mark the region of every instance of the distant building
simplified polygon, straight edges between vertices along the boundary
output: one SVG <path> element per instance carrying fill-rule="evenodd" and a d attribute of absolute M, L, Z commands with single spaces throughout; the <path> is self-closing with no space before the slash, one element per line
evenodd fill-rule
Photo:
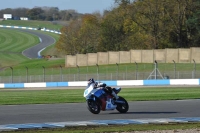
<path fill-rule="evenodd" d="M 3 14 L 3 18 L 6 20 L 11 20 L 12 18 L 12 14 Z"/>
<path fill-rule="evenodd" d="M 20 17 L 20 20 L 30 20 L 26 17 Z"/>

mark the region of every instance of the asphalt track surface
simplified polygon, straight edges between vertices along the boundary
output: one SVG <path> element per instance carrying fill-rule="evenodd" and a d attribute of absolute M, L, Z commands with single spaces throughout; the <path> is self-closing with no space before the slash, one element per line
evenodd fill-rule
<path fill-rule="evenodd" d="M 126 119 L 136 119 L 161 118 L 184 117 L 200 117 L 200 112 L 199 114 L 200 106 L 200 99 L 196 100 L 190 100 L 156 101 L 141 101 L 129 102 L 129 111 L 125 114 L 120 114 L 117 110 L 111 111 L 103 111 L 99 113 L 101 114 L 96 115 L 89 112 L 86 107 L 86 103 L 77 103 L 55 104 L 44 104 L 24 105 L 0 105 L 0 125 L 7 124 L 14 124 L 35 123 L 56 122 L 77 121 L 100 120 Z"/>
<path fill-rule="evenodd" d="M 50 45 L 54 44 L 55 43 L 55 39 L 50 36 L 47 35 L 40 32 L 38 32 L 31 30 L 21 30 L 19 31 L 25 32 L 38 36 L 40 38 L 41 42 L 38 44 L 23 51 L 22 54 L 27 57 L 30 58 L 38 58 L 38 52 L 39 52 L 43 49 L 49 46 Z"/>

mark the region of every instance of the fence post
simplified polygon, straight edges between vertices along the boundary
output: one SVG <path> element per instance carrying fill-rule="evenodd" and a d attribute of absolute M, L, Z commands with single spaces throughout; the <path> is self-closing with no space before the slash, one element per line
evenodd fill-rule
<path fill-rule="evenodd" d="M 125 80 L 127 80 L 127 66 L 126 64 L 126 69 L 125 76 Z"/>
<path fill-rule="evenodd" d="M 155 79 L 157 79 L 157 73 L 158 65 L 157 67 L 157 62 L 156 59 L 154 63 L 155 65 Z"/>
<path fill-rule="evenodd" d="M 43 82 L 45 82 L 45 67 L 43 66 L 42 65 L 43 69 Z"/>
<path fill-rule="evenodd" d="M 14 68 L 10 67 L 11 71 L 11 83 L 13 83 L 13 69 Z"/>
<path fill-rule="evenodd" d="M 193 58 L 194 66 L 194 73 L 193 71 L 194 77 L 192 78 L 196 78 L 196 63 L 194 59 Z"/>
<path fill-rule="evenodd" d="M 24 67 L 26 68 L 26 83 L 28 83 L 28 67 Z"/>
<path fill-rule="evenodd" d="M 80 82 L 80 69 L 78 65 L 77 64 L 78 75 L 78 79 Z"/>
<path fill-rule="evenodd" d="M 135 73 L 135 77 L 137 81 L 137 75 L 138 69 L 138 65 L 135 61 L 136 66 Z"/>
<path fill-rule="evenodd" d="M 60 77 L 61 83 L 63 81 L 62 74 L 62 66 L 60 64 Z"/>
<path fill-rule="evenodd" d="M 118 63 L 116 63 L 117 67 L 117 81 L 119 77 L 118 78 L 119 74 L 119 67 Z"/>
<path fill-rule="evenodd" d="M 96 64 L 97 68 L 97 80 L 99 80 L 99 66 L 100 65 Z"/>
<path fill-rule="evenodd" d="M 174 79 L 176 79 L 176 64 L 174 60 L 173 59 L 174 65 Z"/>

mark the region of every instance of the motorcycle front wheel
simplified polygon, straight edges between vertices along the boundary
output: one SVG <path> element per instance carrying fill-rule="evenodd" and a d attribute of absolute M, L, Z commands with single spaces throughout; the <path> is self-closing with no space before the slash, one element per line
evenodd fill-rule
<path fill-rule="evenodd" d="M 129 106 L 127 101 L 122 97 L 119 96 L 119 98 L 117 100 L 125 102 L 123 104 L 121 103 L 117 104 L 116 110 L 120 112 L 121 113 L 125 113 L 129 110 Z"/>
<path fill-rule="evenodd" d="M 87 107 L 90 112 L 94 114 L 99 114 L 100 112 L 100 105 L 95 101 L 91 100 L 87 100 Z"/>

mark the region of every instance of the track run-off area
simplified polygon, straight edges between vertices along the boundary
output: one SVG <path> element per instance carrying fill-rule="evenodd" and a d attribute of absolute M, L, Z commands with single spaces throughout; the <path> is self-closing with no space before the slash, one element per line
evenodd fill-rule
<path fill-rule="evenodd" d="M 27 32 L 27 33 L 35 35 L 39 37 L 40 39 L 40 43 L 23 51 L 22 54 L 27 57 L 30 58 L 37 58 L 42 55 L 40 55 L 41 50 L 42 50 L 49 46 L 50 45 L 54 44 L 56 41 L 55 39 L 50 36 L 39 32 L 36 32 L 29 30 L 24 31 Z M 20 30 L 23 31 L 25 30 Z"/>

